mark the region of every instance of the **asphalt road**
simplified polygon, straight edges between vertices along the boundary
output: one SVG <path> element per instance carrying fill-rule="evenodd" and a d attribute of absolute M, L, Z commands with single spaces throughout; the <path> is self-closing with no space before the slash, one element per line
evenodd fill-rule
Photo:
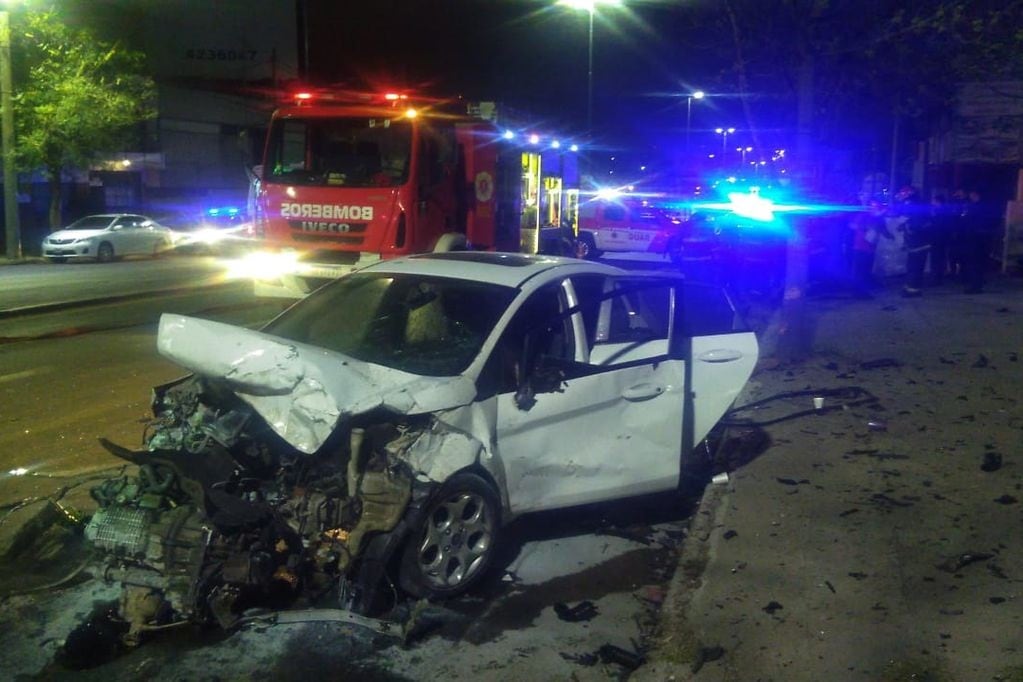
<path fill-rule="evenodd" d="M 53 264 L 43 261 L 0 267 L 0 314 L 9 316 L 13 311 L 38 306 L 131 295 L 183 288 L 206 287 L 224 282 L 224 263 L 213 256 L 170 255 L 158 258 L 135 258 L 109 263 L 75 263 Z"/>

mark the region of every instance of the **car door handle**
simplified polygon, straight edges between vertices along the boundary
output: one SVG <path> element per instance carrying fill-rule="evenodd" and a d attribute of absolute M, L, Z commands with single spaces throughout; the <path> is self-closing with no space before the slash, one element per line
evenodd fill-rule
<path fill-rule="evenodd" d="M 666 391 L 663 386 L 646 383 L 641 383 L 628 388 L 622 393 L 623 398 L 630 401 L 642 401 L 657 397 Z"/>
<path fill-rule="evenodd" d="M 734 361 L 743 358 L 743 353 L 736 349 L 719 348 L 706 351 L 696 357 L 701 361 L 711 363 L 721 363 Z"/>

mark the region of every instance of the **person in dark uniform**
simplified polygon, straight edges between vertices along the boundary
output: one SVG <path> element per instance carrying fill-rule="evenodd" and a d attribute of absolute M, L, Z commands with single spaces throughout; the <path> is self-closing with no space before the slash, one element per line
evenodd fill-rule
<path fill-rule="evenodd" d="M 898 194 L 901 205 L 898 209 L 899 213 L 905 217 L 901 227 L 904 233 L 904 243 L 907 253 L 906 278 L 902 293 L 903 297 L 919 297 L 922 293 L 923 275 L 930 247 L 929 223 L 926 207 L 922 204 L 919 194 L 915 188 L 906 185 Z"/>
<path fill-rule="evenodd" d="M 956 215 L 952 212 L 956 209 L 949 205 L 944 194 L 939 193 L 932 198 L 929 230 L 931 243 L 930 254 L 930 263 L 931 279 L 935 285 L 942 285 L 946 274 L 950 273 L 950 255 L 955 227 Z"/>
<path fill-rule="evenodd" d="M 965 293 L 978 294 L 983 292 L 992 247 L 997 235 L 1000 217 L 994 205 L 990 202 L 983 201 L 980 192 L 976 189 L 969 191 L 968 200 L 963 213 L 963 245 Z"/>

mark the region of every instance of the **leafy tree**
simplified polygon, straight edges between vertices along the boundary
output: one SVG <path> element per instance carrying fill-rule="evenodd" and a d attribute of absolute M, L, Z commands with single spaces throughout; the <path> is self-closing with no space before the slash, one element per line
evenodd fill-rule
<path fill-rule="evenodd" d="M 12 30 L 17 58 L 14 108 L 17 145 L 16 163 L 22 170 L 43 169 L 51 186 L 50 227 L 56 229 L 61 223 L 61 174 L 65 169 L 84 166 L 100 155 L 122 148 L 137 134 L 138 124 L 155 116 L 154 102 L 155 88 L 152 80 L 143 73 L 143 54 L 96 39 L 89 31 L 65 25 L 53 11 L 25 13 L 21 30 Z"/>

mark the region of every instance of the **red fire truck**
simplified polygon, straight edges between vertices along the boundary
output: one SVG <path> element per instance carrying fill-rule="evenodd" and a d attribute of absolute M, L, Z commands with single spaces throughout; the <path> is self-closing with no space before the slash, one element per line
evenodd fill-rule
<path fill-rule="evenodd" d="M 578 174 L 574 154 L 549 139 L 530 138 L 497 127 L 493 106 L 417 100 L 402 94 L 361 95 L 312 92 L 298 95 L 294 104 L 278 109 L 272 116 L 254 204 L 254 227 L 265 248 L 248 256 L 242 273 L 255 278 L 257 295 L 300 297 L 326 281 L 379 259 L 429 251 L 468 248 L 488 250 L 538 251 L 543 227 L 561 225 L 564 217 L 574 222 L 578 203 Z"/>

